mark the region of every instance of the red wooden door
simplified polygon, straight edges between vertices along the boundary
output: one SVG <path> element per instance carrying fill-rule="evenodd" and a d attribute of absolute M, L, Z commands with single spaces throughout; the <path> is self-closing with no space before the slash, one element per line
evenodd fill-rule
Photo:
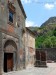
<path fill-rule="evenodd" d="M 12 53 L 8 53 L 7 56 L 7 71 L 12 71 L 13 69 L 13 54 Z"/>

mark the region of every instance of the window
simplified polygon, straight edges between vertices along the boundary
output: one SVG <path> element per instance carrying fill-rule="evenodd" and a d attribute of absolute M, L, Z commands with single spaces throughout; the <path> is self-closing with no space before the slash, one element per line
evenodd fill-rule
<path fill-rule="evenodd" d="M 9 11 L 9 21 L 13 23 L 13 12 Z"/>
<path fill-rule="evenodd" d="M 8 3 L 9 13 L 9 23 L 12 24 L 14 23 L 14 15 L 16 11 L 14 10 L 16 10 L 13 4 L 9 1 Z"/>

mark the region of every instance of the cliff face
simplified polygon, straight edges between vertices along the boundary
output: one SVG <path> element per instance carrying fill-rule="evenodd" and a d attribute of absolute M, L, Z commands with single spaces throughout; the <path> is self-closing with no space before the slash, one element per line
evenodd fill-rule
<path fill-rule="evenodd" d="M 47 21 L 42 24 L 41 27 L 46 26 L 52 24 L 56 24 L 56 17 L 50 17 Z"/>
<path fill-rule="evenodd" d="M 37 37 L 39 35 L 43 35 L 48 33 L 50 31 L 54 30 L 56 27 L 56 17 L 51 17 L 46 21 L 39 27 L 29 27 L 29 29 L 37 33 Z"/>
<path fill-rule="evenodd" d="M 50 47 L 48 48 L 56 47 L 56 17 L 50 17 L 47 21 L 42 24 L 39 28 L 37 27 L 30 27 L 30 28 L 32 31 L 37 33 L 37 35 L 35 43 L 36 48 L 39 48 L 44 47 L 42 48 L 47 47 L 45 48 Z"/>

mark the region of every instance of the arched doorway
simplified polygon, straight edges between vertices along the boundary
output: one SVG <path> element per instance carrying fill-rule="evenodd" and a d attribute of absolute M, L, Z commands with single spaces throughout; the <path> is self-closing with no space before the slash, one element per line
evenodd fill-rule
<path fill-rule="evenodd" d="M 16 64 L 15 66 L 16 63 L 16 58 L 17 60 L 16 55 L 17 47 L 16 43 L 12 40 L 7 40 L 4 45 L 4 72 L 6 72 L 13 71 L 14 67 L 16 68 Z"/>

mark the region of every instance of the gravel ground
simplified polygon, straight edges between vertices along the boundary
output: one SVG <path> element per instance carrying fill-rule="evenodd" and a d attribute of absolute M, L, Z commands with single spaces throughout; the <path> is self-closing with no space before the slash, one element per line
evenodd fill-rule
<path fill-rule="evenodd" d="M 47 68 L 43 68 L 35 67 L 29 68 L 25 70 L 17 71 L 6 73 L 2 75 L 56 75 L 56 63 L 50 63 L 52 64 L 48 63 L 47 65 L 48 67 Z"/>

